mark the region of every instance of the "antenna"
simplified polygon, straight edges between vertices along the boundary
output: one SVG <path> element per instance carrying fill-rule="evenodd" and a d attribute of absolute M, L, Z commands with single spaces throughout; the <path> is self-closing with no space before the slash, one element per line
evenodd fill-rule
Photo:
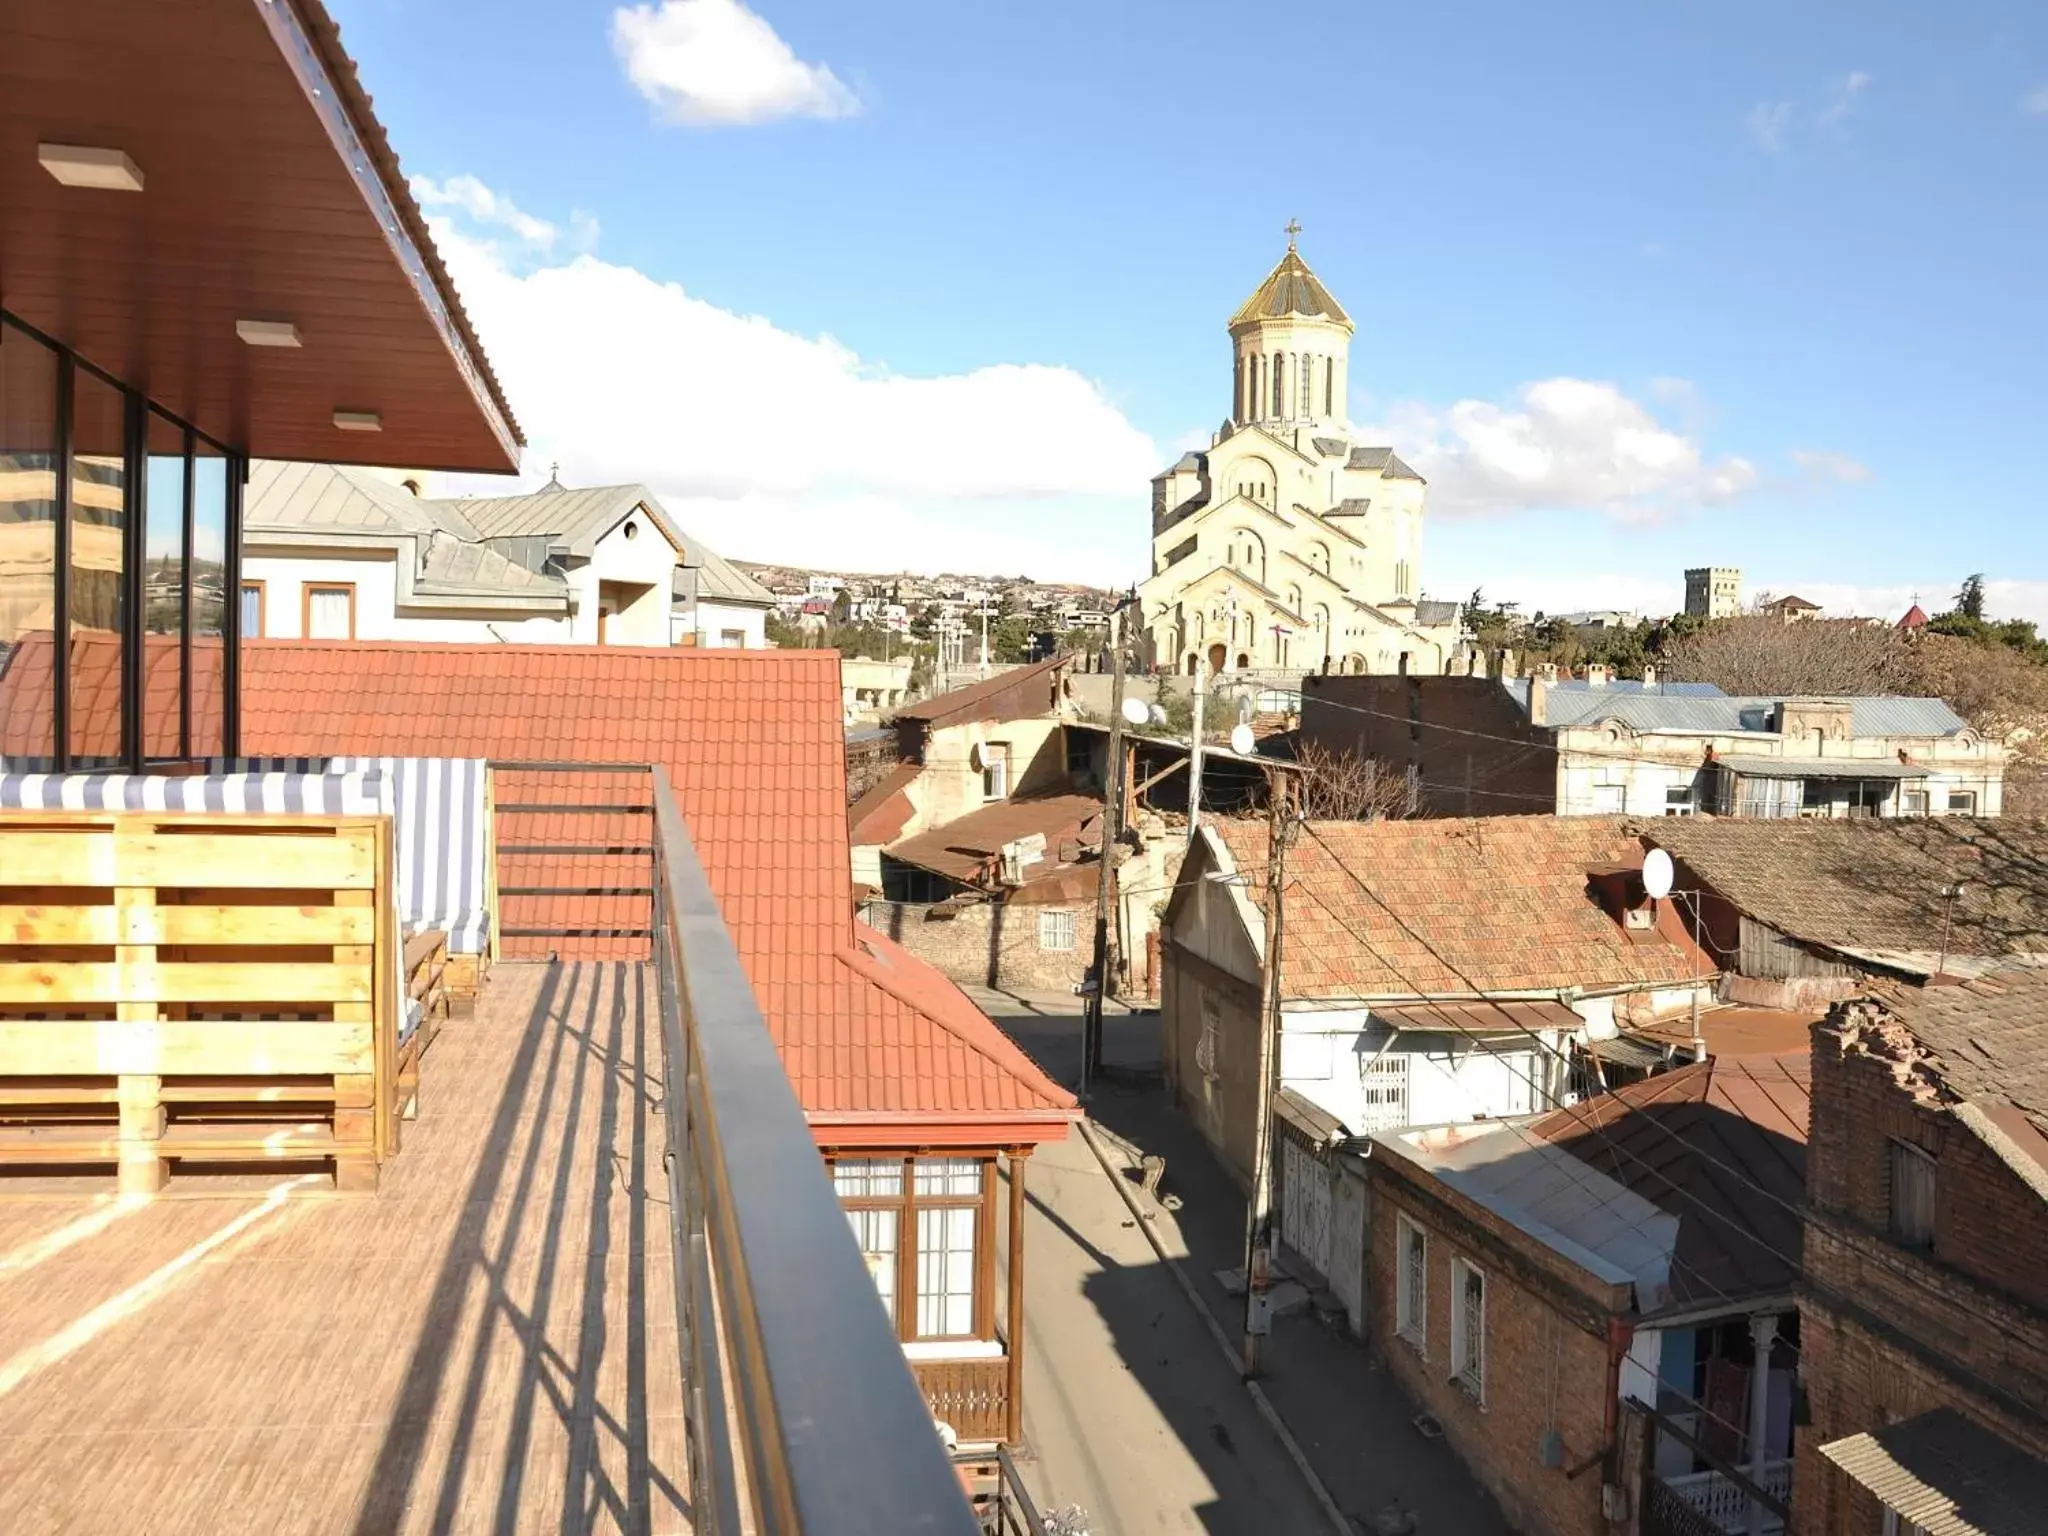
<path fill-rule="evenodd" d="M 1241 756 L 1250 756 L 1254 754 L 1256 741 L 1249 723 L 1241 722 L 1232 729 L 1230 736 L 1230 745 L 1233 751 Z"/>
<path fill-rule="evenodd" d="M 1652 848 L 1645 857 L 1642 869 L 1642 880 L 1647 895 L 1653 899 L 1667 898 L 1673 890 L 1675 870 L 1673 860 L 1669 852 L 1661 848 Z"/>

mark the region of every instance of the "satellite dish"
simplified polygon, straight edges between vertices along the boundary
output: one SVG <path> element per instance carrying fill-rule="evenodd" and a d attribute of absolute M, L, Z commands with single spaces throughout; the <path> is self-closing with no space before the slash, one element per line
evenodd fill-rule
<path fill-rule="evenodd" d="M 1248 756 L 1254 753 L 1256 742 L 1251 727 L 1246 723 L 1240 723 L 1232 729 L 1229 740 L 1232 750 L 1240 756 Z"/>
<path fill-rule="evenodd" d="M 1674 866 L 1671 854 L 1660 848 L 1653 848 L 1646 854 L 1642 871 L 1642 878 L 1646 893 L 1653 899 L 1662 899 L 1670 895 L 1674 881 Z"/>
<path fill-rule="evenodd" d="M 1168 721 L 1167 710 L 1161 705 L 1154 702 L 1149 711 L 1149 719 L 1151 724 L 1156 727 L 1165 726 Z"/>
<path fill-rule="evenodd" d="M 1247 694 L 1240 694 L 1238 700 L 1238 706 L 1237 710 L 1239 723 L 1248 725 L 1254 717 L 1255 710 L 1253 698 Z"/>
<path fill-rule="evenodd" d="M 1133 727 L 1141 727 L 1148 723 L 1150 712 L 1146 701 L 1133 697 L 1126 697 L 1122 703 L 1121 709 L 1124 720 Z"/>

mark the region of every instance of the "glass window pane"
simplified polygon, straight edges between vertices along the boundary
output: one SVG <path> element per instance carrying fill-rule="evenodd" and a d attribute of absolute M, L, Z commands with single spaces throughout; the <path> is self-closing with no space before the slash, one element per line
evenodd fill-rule
<path fill-rule="evenodd" d="M 54 767 L 54 656 L 57 356 L 29 335 L 0 321 L 0 765 L 26 772 Z"/>
<path fill-rule="evenodd" d="M 199 759 L 217 758 L 223 754 L 225 719 L 225 660 L 223 630 L 228 565 L 226 543 L 230 461 L 204 439 L 195 439 L 190 623 L 192 631 L 191 725 L 190 755 Z"/>
<path fill-rule="evenodd" d="M 82 367 L 75 369 L 70 463 L 71 537 L 69 585 L 70 653 L 70 763 L 73 768 L 119 765 L 122 751 L 123 638 L 128 626 L 124 593 L 125 397 L 121 391 Z"/>
<path fill-rule="evenodd" d="M 969 1207 L 918 1211 L 918 1263 L 917 1332 L 923 1338 L 963 1337 L 973 1333 L 973 1287 L 977 1209 Z"/>
<path fill-rule="evenodd" d="M 834 1166 L 835 1191 L 843 1198 L 880 1197 L 899 1197 L 902 1192 L 902 1163 L 900 1159 L 871 1159 L 850 1158 L 838 1160 Z"/>
<path fill-rule="evenodd" d="M 915 1191 L 918 1196 L 978 1196 L 981 1192 L 982 1162 L 973 1158 L 930 1158 L 917 1160 L 915 1175 Z"/>
<path fill-rule="evenodd" d="M 310 586 L 306 588 L 306 637 L 311 639 L 346 640 L 353 638 L 353 615 L 354 595 L 352 587 Z"/>
<path fill-rule="evenodd" d="M 893 1324 L 896 1317 L 895 1298 L 898 1212 L 892 1209 L 877 1210 L 851 1210 L 846 1213 L 874 1281 L 886 1312 Z"/>
<path fill-rule="evenodd" d="M 152 412 L 149 418 L 146 481 L 143 734 L 145 758 L 161 760 L 183 756 L 183 637 L 186 619 L 185 524 L 185 433 L 183 427 Z"/>

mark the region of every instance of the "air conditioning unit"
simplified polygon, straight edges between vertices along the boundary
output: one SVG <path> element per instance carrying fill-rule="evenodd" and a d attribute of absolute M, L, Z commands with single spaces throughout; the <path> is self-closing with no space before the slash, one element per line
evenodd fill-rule
<path fill-rule="evenodd" d="M 1013 887 L 1024 884 L 1024 860 L 1013 850 L 1006 849 L 1001 857 L 1000 868 L 1000 880 L 1003 885 Z"/>

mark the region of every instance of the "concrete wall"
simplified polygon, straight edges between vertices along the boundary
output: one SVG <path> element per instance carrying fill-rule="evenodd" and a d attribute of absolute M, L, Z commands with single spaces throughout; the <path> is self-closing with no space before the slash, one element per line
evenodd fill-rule
<path fill-rule="evenodd" d="M 984 797 L 982 770 L 973 763 L 973 749 L 982 742 L 1004 744 L 1010 748 L 1010 796 L 1062 787 L 1066 781 L 1063 723 L 1055 718 L 1031 718 L 945 727 L 930 733 L 926 740 L 923 769 L 915 796 L 920 811 L 917 819 L 904 835 L 945 825 L 989 803 Z"/>
<path fill-rule="evenodd" d="M 693 612 L 674 616 L 674 643 L 685 644 L 690 636 L 698 646 L 710 648 L 762 648 L 766 647 L 765 626 L 766 611 L 760 608 L 700 599 Z"/>
<path fill-rule="evenodd" d="M 1819 1445 L 1939 1407 L 1952 1407 L 2048 1461 L 2048 1203 L 1927 1088 L 1916 1094 L 1890 1060 L 1845 1047 L 1843 1031 L 1831 1023 L 1815 1027 L 1805 1263 L 1809 1278 L 1801 1304 L 1802 1373 L 1813 1422 L 1795 1433 L 1794 1536 L 1879 1529 L 1877 1503 L 1818 1455 Z M 1889 1238 L 1889 1142 L 1916 1146 L 1937 1160 L 1936 1229 L 1931 1251 L 1907 1249 Z"/>
<path fill-rule="evenodd" d="M 1449 1124 L 1532 1112 L 1549 1107 L 1550 1064 L 1564 1049 L 1560 1032 L 1542 1031 L 1546 1049 L 1475 1050 L 1467 1041 L 1448 1035 L 1401 1033 L 1390 1038 L 1387 1030 L 1363 1024 L 1363 1010 L 1310 1010 L 1291 1007 L 1282 1014 L 1281 1081 L 1358 1133 L 1390 1127 L 1373 1119 L 1378 1112 L 1366 1103 L 1367 1066 L 1386 1057 L 1405 1058 L 1408 1101 L 1407 1125 Z"/>

